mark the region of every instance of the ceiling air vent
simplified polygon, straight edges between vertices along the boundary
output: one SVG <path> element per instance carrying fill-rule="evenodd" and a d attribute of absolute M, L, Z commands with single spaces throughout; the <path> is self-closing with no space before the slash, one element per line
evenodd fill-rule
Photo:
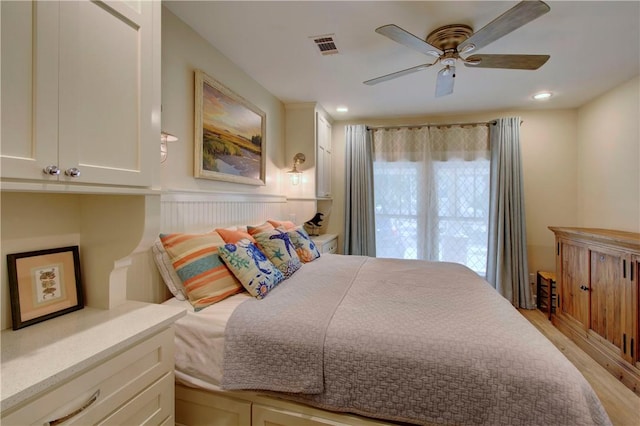
<path fill-rule="evenodd" d="M 315 36 L 309 37 L 312 39 L 322 55 L 328 55 L 335 54 L 339 53 L 334 40 L 333 33 L 328 35 Z"/>

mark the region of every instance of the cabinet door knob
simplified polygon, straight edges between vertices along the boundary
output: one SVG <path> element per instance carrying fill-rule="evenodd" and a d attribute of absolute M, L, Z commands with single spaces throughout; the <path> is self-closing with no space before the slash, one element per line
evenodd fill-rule
<path fill-rule="evenodd" d="M 73 178 L 79 177 L 81 173 L 80 174 L 80 170 L 74 167 L 75 168 L 70 168 L 66 170 L 65 171 L 65 175 L 69 176 Z"/>
<path fill-rule="evenodd" d="M 581 285 L 580 288 L 581 290 L 586 291 L 589 289 L 587 286 Z"/>
<path fill-rule="evenodd" d="M 46 166 L 43 170 L 44 173 L 50 175 L 59 175 L 60 173 L 60 169 L 55 165 L 48 165 L 50 166 Z"/>

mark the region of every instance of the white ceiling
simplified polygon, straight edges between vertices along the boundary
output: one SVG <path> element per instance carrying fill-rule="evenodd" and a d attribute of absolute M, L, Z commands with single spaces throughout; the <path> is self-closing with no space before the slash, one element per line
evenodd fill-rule
<path fill-rule="evenodd" d="M 476 31 L 515 5 L 518 1 L 255 1 L 163 1 L 164 5 L 271 93 L 285 103 L 318 101 L 335 119 L 344 119 L 436 115 L 512 109 L 556 108 L 575 108 L 640 73 L 640 1 L 548 1 L 550 12 L 483 48 L 477 53 L 550 54 L 550 60 L 537 71 L 474 69 L 458 64 L 453 95 L 440 98 L 434 96 L 437 66 L 373 86 L 363 85 L 363 81 L 434 60 L 373 32 L 378 26 L 393 23 L 421 38 L 439 26 L 450 24 L 468 24 Z M 335 55 L 322 56 L 309 37 L 333 33 L 339 52 Z M 533 102 L 530 95 L 541 90 L 551 90 L 555 95 L 547 102 Z M 349 113 L 336 113 L 335 108 L 340 105 L 348 105 Z"/>

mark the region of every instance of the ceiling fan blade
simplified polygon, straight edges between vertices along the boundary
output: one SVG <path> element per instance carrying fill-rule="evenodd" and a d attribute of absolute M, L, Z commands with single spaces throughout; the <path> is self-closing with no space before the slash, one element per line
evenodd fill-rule
<path fill-rule="evenodd" d="M 458 52 L 465 52 L 476 51 L 496 40 L 541 16 L 548 12 L 551 8 L 545 3 L 538 0 L 524 0 L 513 7 L 476 32 L 470 37 L 458 46 Z"/>
<path fill-rule="evenodd" d="M 380 27 L 375 30 L 376 32 L 389 38 L 392 40 L 421 53 L 437 57 L 444 52 L 433 46 L 422 39 L 393 24 L 389 24 Z"/>
<path fill-rule="evenodd" d="M 374 85 L 386 81 L 416 72 L 428 68 L 434 64 L 423 64 L 418 66 L 399 71 L 379 77 L 362 82 L 368 85 Z"/>
<path fill-rule="evenodd" d="M 436 85 L 436 89 L 435 96 L 440 97 L 448 95 L 453 93 L 454 84 L 455 76 L 455 66 L 447 66 L 439 71 L 437 76 Z"/>
<path fill-rule="evenodd" d="M 548 55 L 531 55 L 509 54 L 489 54 L 485 55 L 482 54 L 478 55 L 473 55 L 467 58 L 465 64 L 467 67 L 486 68 L 520 69 L 523 70 L 536 70 L 546 63 L 550 56 Z"/>

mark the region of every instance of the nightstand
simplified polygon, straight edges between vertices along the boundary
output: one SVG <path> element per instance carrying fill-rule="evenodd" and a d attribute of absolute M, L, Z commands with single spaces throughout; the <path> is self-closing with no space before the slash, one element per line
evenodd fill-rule
<path fill-rule="evenodd" d="M 334 254 L 337 253 L 338 241 L 338 234 L 323 234 L 318 236 L 311 236 L 312 241 L 316 244 L 321 254 L 324 253 L 330 253 Z"/>

